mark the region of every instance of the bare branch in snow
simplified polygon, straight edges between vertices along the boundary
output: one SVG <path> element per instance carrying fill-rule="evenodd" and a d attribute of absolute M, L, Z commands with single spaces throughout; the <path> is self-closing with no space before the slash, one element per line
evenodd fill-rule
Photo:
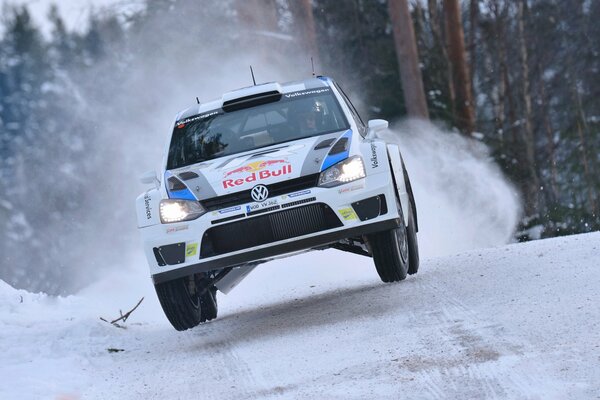
<path fill-rule="evenodd" d="M 119 310 L 120 317 L 111 321 L 110 322 L 102 317 L 100 317 L 100 320 L 111 324 L 119 328 L 121 328 L 125 329 L 125 327 L 117 323 L 120 321 L 125 322 L 129 317 L 138 307 L 142 302 L 145 298 L 143 296 L 134 307 L 129 311 L 124 314 L 123 314 L 122 310 Z"/>

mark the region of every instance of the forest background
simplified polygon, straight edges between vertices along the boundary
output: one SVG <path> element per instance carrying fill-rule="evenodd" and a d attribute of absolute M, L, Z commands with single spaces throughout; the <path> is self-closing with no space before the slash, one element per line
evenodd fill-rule
<path fill-rule="evenodd" d="M 487 145 L 493 158 L 521 195 L 524 213 L 514 240 L 525 240 L 599 230 L 600 134 L 599 25 L 592 22 L 600 16 L 600 2 L 589 0 L 203 0 L 144 0 L 125 12 L 108 8 L 90 14 L 84 27 L 68 29 L 55 6 L 48 11 L 49 34 L 43 33 L 24 5 L 3 4 L 0 25 L 0 278 L 16 287 L 55 294 L 72 292 L 104 271 L 102 266 L 117 263 L 138 239 L 130 235 L 134 222 L 133 201 L 141 189 L 136 176 L 157 164 L 174 114 L 199 96 L 202 101 L 250 83 L 248 65 L 253 65 L 259 81 L 303 79 L 311 75 L 311 56 L 318 71 L 339 81 L 359 108 L 364 120 L 379 118 L 395 121 L 407 117 L 427 119 Z"/>

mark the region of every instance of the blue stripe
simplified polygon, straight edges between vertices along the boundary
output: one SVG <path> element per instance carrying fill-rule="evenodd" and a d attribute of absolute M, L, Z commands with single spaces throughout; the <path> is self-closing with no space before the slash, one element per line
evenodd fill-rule
<path fill-rule="evenodd" d="M 168 179 L 174 175 L 169 171 L 165 171 L 165 184 L 166 188 L 169 198 L 174 199 L 192 200 L 195 201 L 197 200 L 196 196 L 186 187 L 186 189 L 179 190 L 175 191 L 170 191 L 168 184 Z"/>
<path fill-rule="evenodd" d="M 348 158 L 349 154 L 350 144 L 351 146 L 352 131 L 348 129 L 345 133 L 338 138 L 338 141 L 346 136 L 348 139 L 347 146 L 347 150 L 341 153 L 333 155 L 328 155 L 324 160 L 320 170 L 321 172 L 325 170 L 335 164 Z M 334 144 L 332 147 L 336 145 Z"/>
<path fill-rule="evenodd" d="M 172 191 L 169 193 L 169 197 L 172 199 L 194 200 L 197 200 L 193 193 L 188 189 L 182 189 L 184 190 Z"/>

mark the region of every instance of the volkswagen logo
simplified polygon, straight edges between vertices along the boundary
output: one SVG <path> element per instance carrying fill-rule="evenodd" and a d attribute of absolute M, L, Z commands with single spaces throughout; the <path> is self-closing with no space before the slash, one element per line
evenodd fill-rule
<path fill-rule="evenodd" d="M 257 185 L 251 189 L 251 195 L 252 199 L 256 202 L 260 202 L 265 200 L 268 198 L 269 194 L 267 187 L 263 185 Z"/>

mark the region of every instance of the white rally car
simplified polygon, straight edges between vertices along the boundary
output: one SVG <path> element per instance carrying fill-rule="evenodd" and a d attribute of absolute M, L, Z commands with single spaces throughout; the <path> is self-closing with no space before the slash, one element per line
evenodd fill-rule
<path fill-rule="evenodd" d="M 399 281 L 418 271 L 417 214 L 409 179 L 398 146 L 378 139 L 376 134 L 389 126 L 385 120 L 372 120 L 365 126 L 352 104 L 336 82 L 326 77 L 318 77 L 298 82 L 261 84 L 226 93 L 218 100 L 193 106 L 176 115 L 170 140 L 158 178 L 153 170 L 142 177 L 142 182 L 156 186 L 138 197 L 136 205 L 138 225 L 155 287 L 164 312 L 176 330 L 186 330 L 217 316 L 216 290 L 227 293 L 260 263 L 310 250 L 332 248 L 372 257 L 379 276 L 385 282 Z"/>

